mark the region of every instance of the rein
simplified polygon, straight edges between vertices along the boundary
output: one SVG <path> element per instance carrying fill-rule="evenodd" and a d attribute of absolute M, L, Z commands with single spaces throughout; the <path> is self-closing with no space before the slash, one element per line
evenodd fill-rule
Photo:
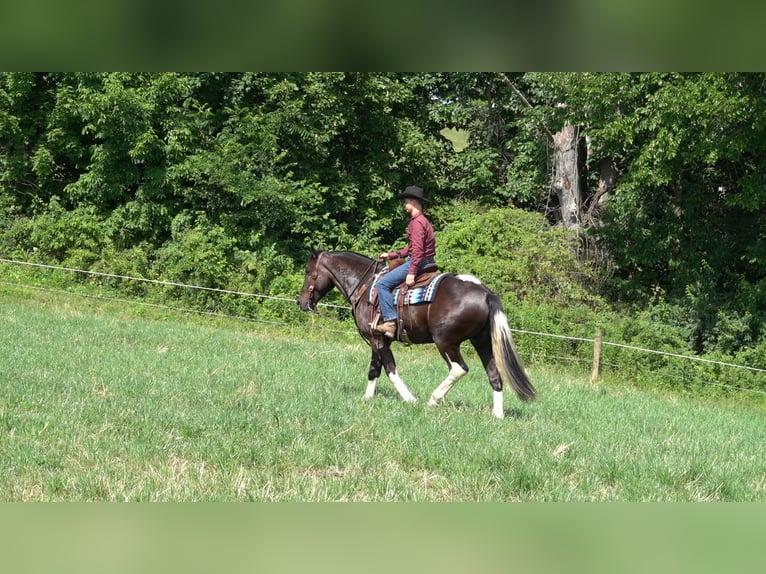
<path fill-rule="evenodd" d="M 363 297 L 357 297 L 355 301 L 353 296 L 360 287 L 365 279 L 376 267 L 377 261 L 373 259 L 365 271 L 361 275 L 355 286 L 347 293 L 342 293 L 352 304 L 352 315 L 355 317 L 356 308 Z M 321 258 L 325 253 L 324 251 L 319 253 L 314 267 L 314 271 L 311 276 L 308 288 L 310 301 L 312 301 L 316 283 L 319 275 L 319 269 Z M 340 286 L 334 273 L 331 269 L 327 268 L 328 272 L 332 277 L 340 290 Z M 315 308 L 312 312 L 321 316 L 323 315 Z"/>
<path fill-rule="evenodd" d="M 356 298 L 356 302 L 352 300 L 352 296 L 362 285 L 362 283 L 369 273 L 375 270 L 378 261 L 372 260 L 369 266 L 361 276 L 359 280 L 355 286 L 350 292 L 348 296 L 349 301 L 352 303 L 352 311 L 355 311 L 357 305 L 362 298 L 361 296 Z"/>

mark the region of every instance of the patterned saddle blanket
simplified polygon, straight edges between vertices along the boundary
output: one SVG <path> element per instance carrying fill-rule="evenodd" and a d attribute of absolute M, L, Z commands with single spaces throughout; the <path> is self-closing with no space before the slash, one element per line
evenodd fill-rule
<path fill-rule="evenodd" d="M 404 298 L 401 304 L 406 305 L 412 305 L 432 302 L 435 297 L 440 283 L 445 276 L 451 275 L 451 273 L 427 273 L 418 277 L 415 284 L 411 287 L 404 289 L 400 286 L 393 290 L 392 294 L 395 306 L 399 304 L 399 298 L 402 291 L 404 291 Z M 376 276 L 369 292 L 369 303 L 375 304 L 377 300 L 377 292 L 376 284 L 379 276 Z"/>

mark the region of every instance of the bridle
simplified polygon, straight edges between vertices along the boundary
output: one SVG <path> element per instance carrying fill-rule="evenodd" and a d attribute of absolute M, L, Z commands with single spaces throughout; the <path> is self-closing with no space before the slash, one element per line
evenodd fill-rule
<path fill-rule="evenodd" d="M 326 252 L 320 251 L 317 256 L 315 264 L 309 280 L 308 291 L 309 303 L 314 307 L 311 312 L 319 314 L 319 311 L 315 308 L 316 304 L 314 301 L 314 294 L 319 273 L 320 260 Z M 360 277 L 355 287 L 346 294 L 347 298 L 352 301 L 352 314 L 355 314 L 355 308 L 361 298 L 358 299 L 354 305 L 352 296 L 360 287 L 366 276 L 375 269 L 377 262 L 372 260 L 369 267 Z"/>
<path fill-rule="evenodd" d="M 317 279 L 319 274 L 318 272 L 320 261 L 323 254 L 324 256 L 324 251 L 321 251 L 317 256 L 316 261 L 314 266 L 314 270 L 310 278 L 308 289 L 309 302 L 312 307 L 311 311 L 317 314 L 316 305 L 314 299 L 314 293 Z"/>

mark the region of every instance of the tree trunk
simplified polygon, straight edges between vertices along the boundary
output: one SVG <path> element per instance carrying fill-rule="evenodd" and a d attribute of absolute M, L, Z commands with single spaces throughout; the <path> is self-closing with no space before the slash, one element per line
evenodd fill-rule
<path fill-rule="evenodd" d="M 593 195 L 588 198 L 585 202 L 587 206 L 583 218 L 585 227 L 596 227 L 601 225 L 601 213 L 604 206 L 608 201 L 611 193 L 615 187 L 618 174 L 618 169 L 616 163 L 613 159 L 604 158 L 599 163 L 599 174 L 598 187 Z"/>
<path fill-rule="evenodd" d="M 553 187 L 557 194 L 559 202 L 559 217 L 562 224 L 567 228 L 579 228 L 581 224 L 581 195 L 578 162 L 578 129 L 571 125 L 565 125 L 561 130 L 553 135 L 554 151 L 554 180 Z"/>
<path fill-rule="evenodd" d="M 599 177 L 598 188 L 596 198 L 596 204 L 603 205 L 608 201 L 610 192 L 614 189 L 617 179 L 618 171 L 616 162 L 612 159 L 605 159 L 600 160 L 599 167 Z"/>

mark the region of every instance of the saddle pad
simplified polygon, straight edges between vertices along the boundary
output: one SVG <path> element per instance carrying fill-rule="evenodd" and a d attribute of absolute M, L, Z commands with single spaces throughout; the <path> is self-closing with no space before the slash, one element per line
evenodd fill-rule
<path fill-rule="evenodd" d="M 404 300 L 402 304 L 407 305 L 411 305 L 432 302 L 436 294 L 439 285 L 442 279 L 451 273 L 441 273 L 431 280 L 427 285 L 408 289 L 406 291 Z M 400 288 L 396 288 L 393 292 L 393 296 L 394 304 L 399 304 Z"/>

